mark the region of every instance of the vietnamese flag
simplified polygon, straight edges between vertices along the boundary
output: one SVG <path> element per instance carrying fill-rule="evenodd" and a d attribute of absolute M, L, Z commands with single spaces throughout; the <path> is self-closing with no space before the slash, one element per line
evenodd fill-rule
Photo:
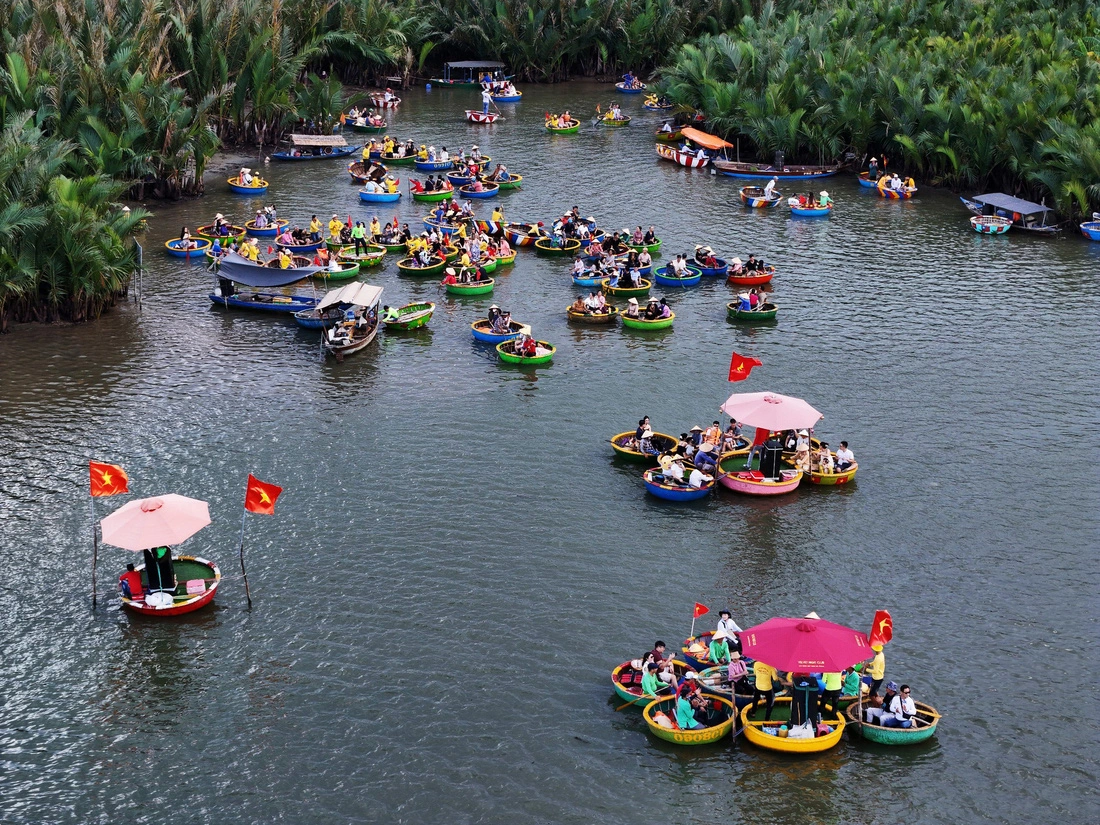
<path fill-rule="evenodd" d="M 110 496 L 129 492 L 128 487 L 128 476 L 120 466 L 112 464 L 89 461 L 90 473 L 90 493 L 92 497 Z"/>
<path fill-rule="evenodd" d="M 880 644 L 884 645 L 892 639 L 892 619 L 890 613 L 885 610 L 877 610 L 873 619 L 871 631 L 869 635 L 869 641 L 871 645 Z"/>
<path fill-rule="evenodd" d="M 729 375 L 729 382 L 736 382 L 748 378 L 752 368 L 756 366 L 762 366 L 762 361 L 752 357 L 742 356 L 734 352 L 731 359 Z"/>
<path fill-rule="evenodd" d="M 273 515 L 275 503 L 283 488 L 276 485 L 263 482 L 257 479 L 251 474 L 249 474 L 246 491 L 246 496 L 244 506 L 246 510 L 258 514 Z"/>
<path fill-rule="evenodd" d="M 709 609 L 706 605 L 696 602 L 694 606 L 693 618 L 697 618 L 709 612 Z"/>

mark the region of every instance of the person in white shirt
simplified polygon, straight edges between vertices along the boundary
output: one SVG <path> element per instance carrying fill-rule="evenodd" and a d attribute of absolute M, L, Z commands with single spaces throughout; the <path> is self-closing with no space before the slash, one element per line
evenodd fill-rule
<path fill-rule="evenodd" d="M 485 88 L 482 92 L 483 114 L 489 114 L 489 108 L 492 102 L 492 95 L 489 89 Z"/>
<path fill-rule="evenodd" d="M 723 631 L 728 639 L 732 639 L 734 634 L 743 631 L 732 618 L 730 610 L 721 610 L 719 614 L 720 618 L 717 624 L 717 631 Z"/>
<path fill-rule="evenodd" d="M 836 452 L 836 462 L 835 464 L 837 471 L 843 472 L 855 463 L 855 458 L 853 453 L 848 447 L 848 441 L 841 441 L 840 446 Z"/>
<path fill-rule="evenodd" d="M 910 728 L 914 725 L 914 719 L 916 715 L 916 707 L 911 695 L 910 685 L 902 684 L 899 692 L 891 701 L 888 714 L 883 714 L 882 724 L 887 727 Z"/>
<path fill-rule="evenodd" d="M 696 152 L 696 159 L 706 159 L 706 152 L 704 148 L 700 147 Z"/>
<path fill-rule="evenodd" d="M 829 474 L 833 472 L 834 466 L 834 462 L 827 442 L 822 442 L 819 450 L 816 456 L 818 467 L 818 471 L 825 474 Z"/>
<path fill-rule="evenodd" d="M 673 460 L 664 474 L 667 482 L 678 484 L 683 484 L 684 480 L 684 468 L 681 460 L 678 458 Z"/>
<path fill-rule="evenodd" d="M 441 148 L 439 156 L 439 161 L 449 161 L 450 157 L 449 153 L 445 146 Z"/>
<path fill-rule="evenodd" d="M 777 177 L 773 177 L 764 187 L 764 194 L 765 198 L 770 199 L 775 188 L 777 183 Z"/>
<path fill-rule="evenodd" d="M 713 480 L 713 477 L 704 473 L 698 468 L 694 468 L 691 473 L 688 480 L 689 486 L 696 488 L 702 488 L 705 484 Z"/>

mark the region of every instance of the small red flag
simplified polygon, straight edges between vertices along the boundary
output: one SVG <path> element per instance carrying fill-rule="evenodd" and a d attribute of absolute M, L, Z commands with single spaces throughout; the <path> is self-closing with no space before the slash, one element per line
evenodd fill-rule
<path fill-rule="evenodd" d="M 871 632 L 869 635 L 869 640 L 872 645 L 876 644 L 880 644 L 884 645 L 892 639 L 892 619 L 890 613 L 885 610 L 877 610 L 873 619 Z"/>
<path fill-rule="evenodd" d="M 752 357 L 742 356 L 734 352 L 731 359 L 729 375 L 729 382 L 736 382 L 748 378 L 752 368 L 756 366 L 762 366 L 762 361 Z"/>
<path fill-rule="evenodd" d="M 120 466 L 112 464 L 89 461 L 90 473 L 90 493 L 92 497 L 110 496 L 129 492 L 128 487 L 128 476 Z"/>
<path fill-rule="evenodd" d="M 259 514 L 274 515 L 275 502 L 284 488 L 260 481 L 250 474 L 248 478 L 244 507 L 248 511 Z"/>
<path fill-rule="evenodd" d="M 709 608 L 705 605 L 697 602 L 694 606 L 693 618 L 697 618 L 709 612 Z"/>
<path fill-rule="evenodd" d="M 273 251 L 273 247 L 269 245 L 267 248 L 267 254 L 271 254 Z"/>

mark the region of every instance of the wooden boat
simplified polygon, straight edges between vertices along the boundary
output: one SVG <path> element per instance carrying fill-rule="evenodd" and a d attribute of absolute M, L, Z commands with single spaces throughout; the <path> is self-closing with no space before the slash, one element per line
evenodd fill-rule
<path fill-rule="evenodd" d="M 410 276 L 424 276 L 437 275 L 442 272 L 446 265 L 446 260 L 437 256 L 431 256 L 429 265 L 425 267 L 418 266 L 415 258 L 411 256 L 398 261 L 397 266 L 399 274 Z"/>
<path fill-rule="evenodd" d="M 334 339 L 327 335 L 324 340 L 324 347 L 326 352 L 335 356 L 337 361 L 341 361 L 347 356 L 358 352 L 362 350 L 375 340 L 379 326 L 377 319 L 364 328 L 350 327 L 351 337 L 345 342 L 341 342 L 339 338 Z"/>
<path fill-rule="evenodd" d="M 368 172 L 371 166 L 381 166 L 383 172 L 389 171 L 384 164 L 376 163 L 369 163 L 359 160 L 348 164 L 347 170 L 354 183 L 365 184 L 368 179 Z"/>
<path fill-rule="evenodd" d="M 716 266 L 712 267 L 705 266 L 696 260 L 691 264 L 700 271 L 703 276 L 708 277 L 718 277 L 727 275 L 729 269 L 728 262 L 724 259 L 716 258 Z"/>
<path fill-rule="evenodd" d="M 360 150 L 360 146 L 349 146 L 345 138 L 341 135 L 312 135 L 290 134 L 289 140 L 293 148 L 289 150 L 283 150 L 271 153 L 271 158 L 282 161 L 295 161 L 328 160 L 347 157 Z"/>
<path fill-rule="evenodd" d="M 462 197 L 470 199 L 484 199 L 496 196 L 499 192 L 500 188 L 497 184 L 491 183 L 483 183 L 480 191 L 475 190 L 473 184 L 465 185 L 460 187 L 459 191 Z"/>
<path fill-rule="evenodd" d="M 346 261 L 338 259 L 337 264 L 339 268 L 335 271 L 327 268 L 315 272 L 312 277 L 316 279 L 333 281 L 348 280 L 357 276 L 360 271 L 360 263 L 357 261 Z"/>
<path fill-rule="evenodd" d="M 687 484 L 668 483 L 664 478 L 662 469 L 658 467 L 644 471 L 643 475 L 646 491 L 655 496 L 666 500 L 680 502 L 697 500 L 703 498 L 713 490 L 716 482 L 713 478 L 698 489 Z"/>
<path fill-rule="evenodd" d="M 503 119 L 502 115 L 496 112 L 492 112 L 486 113 L 479 110 L 465 110 L 466 118 L 468 122 L 476 124 L 492 124 Z"/>
<path fill-rule="evenodd" d="M 1054 211 L 1045 205 L 1028 201 L 1002 193 L 990 193 L 975 196 L 971 199 L 960 198 L 964 205 L 976 216 L 988 215 L 1008 219 L 1014 228 L 1046 236 L 1052 236 L 1061 232 L 1059 225 L 1047 225 L 1047 218 Z"/>
<path fill-rule="evenodd" d="M 627 431 L 613 436 L 610 440 L 613 450 L 620 456 L 632 460 L 650 463 L 655 460 L 660 453 L 673 449 L 678 443 L 677 439 L 664 433 L 654 432 L 651 442 L 658 451 L 652 454 L 642 453 L 638 448 L 635 438 L 636 431 Z"/>
<path fill-rule="evenodd" d="M 413 166 L 417 161 L 416 155 L 401 155 L 380 153 L 378 157 L 385 165 L 402 166 Z"/>
<path fill-rule="evenodd" d="M 814 469 L 816 462 L 811 464 L 811 471 L 808 475 L 811 484 L 822 486 L 834 486 L 846 484 L 853 480 L 858 469 L 858 462 L 853 463 L 848 469 L 841 471 L 827 472 L 823 472 L 819 469 Z M 834 460 L 835 467 L 835 453 L 832 453 Z"/>
<path fill-rule="evenodd" d="M 246 185 L 239 183 L 239 177 L 232 177 L 227 180 L 230 190 L 236 194 L 249 195 L 262 195 L 267 191 L 268 185 L 267 181 L 258 177 L 254 177 L 252 185 Z"/>
<path fill-rule="evenodd" d="M 801 480 L 802 472 L 797 469 L 783 469 L 778 480 L 769 480 L 758 471 L 744 468 L 744 459 L 740 456 L 729 458 L 722 458 L 719 462 L 718 482 L 731 491 L 749 495 L 779 495 L 796 491 Z"/>
<path fill-rule="evenodd" d="M 521 175 L 509 173 L 509 180 L 489 180 L 487 181 L 498 185 L 501 191 L 508 191 L 518 189 L 521 187 L 523 179 Z"/>
<path fill-rule="evenodd" d="M 141 598 L 136 599 L 121 595 L 122 606 L 131 612 L 147 616 L 164 617 L 180 615 L 201 609 L 213 601 L 221 579 L 221 572 L 216 564 L 201 557 L 189 555 L 172 555 L 172 565 L 177 584 L 173 592 L 162 591 L 148 592 L 148 577 L 145 573 L 145 564 L 136 565 L 135 570 L 142 574 L 143 593 Z"/>
<path fill-rule="evenodd" d="M 684 275 L 677 275 L 671 271 L 671 265 L 662 266 L 656 270 L 655 275 L 656 283 L 665 286 L 673 286 L 682 287 L 695 286 L 701 284 L 702 274 L 700 269 L 690 263 Z"/>
<path fill-rule="evenodd" d="M 858 176 L 858 182 L 861 187 L 870 188 L 877 188 L 877 182 L 870 179 L 869 172 L 861 172 Z"/>
<path fill-rule="evenodd" d="M 905 188 L 900 190 L 887 187 L 881 184 L 874 186 L 874 189 L 878 196 L 887 199 L 911 199 L 916 192 L 916 188 L 911 189 Z"/>
<path fill-rule="evenodd" d="M 647 251 L 652 255 L 659 253 L 663 242 L 659 239 L 655 239 L 654 243 L 648 244 L 641 244 L 627 243 L 627 246 L 631 249 L 638 252 Z"/>
<path fill-rule="evenodd" d="M 226 225 L 227 234 L 216 234 L 214 224 L 202 226 L 197 228 L 195 234 L 199 238 L 204 238 L 211 241 L 216 240 L 229 240 L 229 239 L 243 236 L 246 232 L 245 228 L 241 226 L 231 225 Z"/>
<path fill-rule="evenodd" d="M 776 319 L 777 307 L 774 303 L 766 302 L 760 304 L 756 310 L 745 310 L 739 309 L 739 302 L 728 302 L 727 307 L 727 320 L 742 322 L 751 322 L 772 321 Z"/>
<path fill-rule="evenodd" d="M 431 302 L 420 302 L 405 305 L 396 309 L 397 318 L 381 320 L 387 329 L 402 331 L 414 330 L 426 326 L 434 313 L 435 304 Z"/>
<path fill-rule="evenodd" d="M 658 699 L 647 704 L 643 711 L 643 716 L 651 733 L 661 739 L 675 744 L 686 745 L 699 745 L 712 744 L 730 736 L 734 722 L 736 711 L 732 703 L 721 697 L 708 697 L 715 707 L 715 723 L 707 727 L 689 730 L 681 730 L 675 727 L 667 728 L 657 723 L 654 716 L 659 711 L 675 725 L 675 697 Z"/>
<path fill-rule="evenodd" d="M 741 709 L 740 716 L 745 738 L 754 745 L 770 750 L 794 754 L 818 753 L 828 750 L 838 744 L 842 738 L 845 726 L 845 720 L 839 713 L 823 721 L 834 729 L 826 735 L 803 739 L 799 738 L 782 737 L 765 732 L 765 728 L 777 730 L 791 718 L 791 697 L 776 697 L 771 721 L 764 723 L 765 706 L 762 701 L 755 714 L 750 704 Z M 811 714 L 811 718 L 815 718 L 817 714 Z"/>
<path fill-rule="evenodd" d="M 682 140 L 683 136 L 681 127 L 677 127 L 666 133 L 660 129 L 654 131 L 654 138 L 658 143 L 677 144 Z"/>
<path fill-rule="evenodd" d="M 674 146 L 658 142 L 655 146 L 656 153 L 661 158 L 678 164 L 688 168 L 702 168 L 708 165 L 711 161 L 710 157 L 706 156 L 700 158 L 693 152 L 685 152 L 680 150 Z"/>
<path fill-rule="evenodd" d="M 452 262 L 458 258 L 460 251 L 458 247 L 453 244 L 445 244 L 443 248 L 444 250 L 444 257 L 447 262 Z"/>
<path fill-rule="evenodd" d="M 210 239 L 203 237 L 190 238 L 189 244 L 193 244 L 193 248 L 183 248 L 184 240 L 179 238 L 166 241 L 164 246 L 167 253 L 172 256 L 197 261 L 203 260 L 205 253 L 211 248 L 213 243 Z"/>
<path fill-rule="evenodd" d="M 386 248 L 379 244 L 368 243 L 366 252 L 357 254 L 352 246 L 342 247 L 335 252 L 341 261 L 354 262 L 358 263 L 362 269 L 381 265 L 387 252 Z"/>
<path fill-rule="evenodd" d="M 721 173 L 735 178 L 748 179 L 769 179 L 773 177 L 789 180 L 814 179 L 828 177 L 836 174 L 838 170 L 838 165 L 814 166 L 793 166 L 785 165 L 781 170 L 769 165 L 723 160 L 715 160 L 714 167 Z"/>
<path fill-rule="evenodd" d="M 852 731 L 858 731 L 866 740 L 885 745 L 910 745 L 925 741 L 934 735 L 941 716 L 936 709 L 927 703 L 915 702 L 917 712 L 912 728 L 893 728 L 867 722 L 860 718 L 861 706 L 857 703 L 848 705 L 845 711 L 848 723 L 853 725 Z"/>
<path fill-rule="evenodd" d="M 1092 241 L 1100 241 L 1100 221 L 1094 221 L 1085 222 L 1080 224 L 1079 227 L 1083 236 Z"/>
<path fill-rule="evenodd" d="M 344 319 L 344 310 L 340 307 L 329 307 L 324 310 L 318 310 L 315 306 L 313 309 L 303 310 L 294 313 L 294 320 L 301 327 L 308 329 L 323 329 Z"/>
<path fill-rule="evenodd" d="M 624 326 L 632 329 L 650 331 L 660 330 L 670 328 L 673 324 L 675 317 L 675 312 L 666 318 L 660 318 L 649 320 L 640 317 L 634 318 L 622 313 L 620 317 Z"/>
<path fill-rule="evenodd" d="M 371 95 L 370 100 L 373 107 L 377 109 L 397 109 L 401 102 L 401 98 L 394 96 L 387 100 L 383 95 Z"/>
<path fill-rule="evenodd" d="M 536 224 L 510 222 L 503 227 L 503 234 L 512 247 L 532 247 L 537 239 L 546 235 Z"/>
<path fill-rule="evenodd" d="M 793 216 L 816 218 L 827 218 L 832 214 L 833 208 L 832 202 L 824 207 L 816 206 L 811 207 L 794 205 L 791 206 L 791 212 Z"/>
<path fill-rule="evenodd" d="M 475 164 L 478 166 L 479 170 L 484 171 L 487 166 L 491 163 L 492 159 L 491 156 L 483 155 L 476 161 L 469 157 L 466 161 L 466 165 Z"/>
<path fill-rule="evenodd" d="M 662 111 L 674 108 L 674 104 L 666 100 L 662 102 L 663 98 L 658 98 L 657 95 L 649 94 L 643 102 L 643 108 L 652 111 Z"/>
<path fill-rule="evenodd" d="M 681 658 L 694 668 L 700 672 L 714 666 L 708 657 L 709 646 L 715 631 L 711 630 L 701 631 L 697 636 L 688 637 L 681 646 Z"/>
<path fill-rule="evenodd" d="M 255 237 L 274 237 L 281 233 L 289 225 L 289 221 L 285 219 L 278 219 L 267 226 L 260 228 L 256 226 L 255 220 L 247 221 L 244 225 L 245 230 L 248 235 Z"/>
<path fill-rule="evenodd" d="M 757 286 L 770 282 L 774 276 L 775 272 L 775 268 L 770 266 L 763 271 L 755 270 L 757 271 L 747 272 L 743 270 L 741 274 L 736 274 L 730 273 L 727 278 L 727 283 L 736 286 Z"/>
<path fill-rule="evenodd" d="M 565 239 L 562 246 L 555 245 L 551 238 L 543 237 L 536 240 L 534 244 L 536 253 L 547 256 L 573 256 L 581 247 L 580 241 L 573 239 Z"/>
<path fill-rule="evenodd" d="M 741 202 L 751 208 L 776 208 L 782 199 L 782 194 L 778 191 L 772 191 L 770 195 L 766 195 L 764 189 L 758 186 L 744 186 L 739 191 Z"/>
<path fill-rule="evenodd" d="M 618 308 L 608 305 L 609 311 L 600 313 L 590 312 L 578 312 L 571 307 L 567 307 L 567 319 L 581 323 L 597 325 L 602 325 L 613 324 L 619 313 Z"/>
<path fill-rule="evenodd" d="M 523 93 L 517 89 L 514 94 L 492 94 L 491 97 L 494 102 L 502 103 L 511 103 L 520 101 Z"/>
<path fill-rule="evenodd" d="M 440 202 L 450 200 L 454 197 L 455 192 L 452 185 L 450 188 L 428 192 L 412 192 L 412 197 L 414 201 L 425 202 Z"/>
<path fill-rule="evenodd" d="M 643 675 L 642 671 L 634 667 L 632 661 L 626 661 L 613 670 L 611 679 L 613 688 L 617 696 L 625 702 L 642 707 L 660 696 L 645 695 L 642 691 L 641 684 Z M 671 664 L 674 675 L 680 680 L 689 672 L 695 671 L 685 663 L 674 659 Z"/>
<path fill-rule="evenodd" d="M 545 341 L 536 341 L 537 355 L 529 357 L 520 355 L 515 352 L 516 341 L 514 339 L 497 344 L 496 349 L 498 355 L 503 362 L 514 365 L 533 366 L 545 365 L 551 363 L 557 348 Z"/>
<path fill-rule="evenodd" d="M 626 115 L 616 118 L 612 117 L 610 111 L 599 118 L 599 123 L 605 126 L 614 127 L 623 127 L 629 125 L 631 118 Z"/>
<path fill-rule="evenodd" d="M 973 216 L 970 220 L 971 225 L 975 231 L 981 234 L 1004 234 L 1014 225 L 1010 219 L 996 216 L 990 216 L 982 215 L 980 216 Z"/>
<path fill-rule="evenodd" d="M 497 61 L 471 60 L 467 61 L 454 61 L 445 63 L 443 76 L 430 78 L 429 84 L 449 88 L 480 88 L 483 81 L 491 79 L 490 70 L 503 70 L 504 64 Z M 459 70 L 460 76 L 456 77 L 452 76 L 452 70 Z M 512 79 L 513 75 L 506 75 L 503 79 L 508 80 Z"/>
<path fill-rule="evenodd" d="M 399 201 L 401 194 L 400 190 L 393 192 L 369 192 L 364 189 L 360 189 L 358 194 L 361 201 L 369 203 L 391 203 Z"/>
<path fill-rule="evenodd" d="M 618 91 L 625 94 L 640 94 L 646 91 L 649 87 L 644 83 L 638 82 L 632 86 L 628 86 L 625 81 L 620 81 L 614 85 Z"/>
<path fill-rule="evenodd" d="M 450 294 L 466 296 L 478 296 L 492 293 L 495 283 L 494 279 L 489 278 L 477 282 L 449 284 L 445 285 L 446 292 Z"/>
<path fill-rule="evenodd" d="M 550 132 L 554 134 L 575 134 L 579 131 L 580 125 L 580 121 L 571 118 L 569 122 L 571 124 L 565 127 L 561 127 L 551 124 L 548 119 L 545 123 L 545 128 Z"/>
<path fill-rule="evenodd" d="M 471 324 L 471 331 L 474 339 L 484 343 L 497 344 L 514 339 L 521 334 L 530 335 L 531 329 L 530 325 L 512 321 L 509 326 L 511 333 L 495 333 L 491 331 L 491 326 L 488 319 L 479 319 Z"/>
<path fill-rule="evenodd" d="M 372 122 L 370 119 L 364 119 L 364 123 L 360 124 L 349 118 L 344 121 L 343 127 L 355 133 L 376 134 L 382 133 L 387 129 L 389 124 L 384 120 Z"/>
<path fill-rule="evenodd" d="M 445 171 L 453 168 L 454 164 L 453 160 L 420 160 L 418 159 L 414 161 L 416 169 L 423 171 Z"/>
<path fill-rule="evenodd" d="M 652 282 L 643 278 L 639 278 L 639 286 L 635 287 L 614 287 L 610 286 L 610 279 L 605 279 L 601 282 L 601 286 L 608 295 L 627 298 L 634 297 L 642 297 L 647 296 L 652 286 Z"/>
<path fill-rule="evenodd" d="M 314 252 L 321 248 L 325 243 L 324 241 L 310 241 L 303 243 L 284 243 L 276 240 L 275 245 L 278 249 L 287 251 L 294 255 L 302 255 L 308 252 Z"/>
<path fill-rule="evenodd" d="M 269 312 L 294 314 L 301 311 L 314 309 L 319 302 L 319 297 L 302 295 L 266 292 L 240 292 L 225 297 L 219 288 L 208 296 L 213 303 L 232 308 L 257 310 Z"/>

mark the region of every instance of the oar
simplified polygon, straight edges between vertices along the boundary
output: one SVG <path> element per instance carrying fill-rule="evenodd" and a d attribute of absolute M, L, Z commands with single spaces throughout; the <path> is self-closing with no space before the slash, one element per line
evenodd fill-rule
<path fill-rule="evenodd" d="M 601 115 L 600 108 L 599 104 L 597 104 L 596 111 L 596 117 L 593 118 L 590 125 L 593 127 L 595 127 L 600 119 Z"/>

